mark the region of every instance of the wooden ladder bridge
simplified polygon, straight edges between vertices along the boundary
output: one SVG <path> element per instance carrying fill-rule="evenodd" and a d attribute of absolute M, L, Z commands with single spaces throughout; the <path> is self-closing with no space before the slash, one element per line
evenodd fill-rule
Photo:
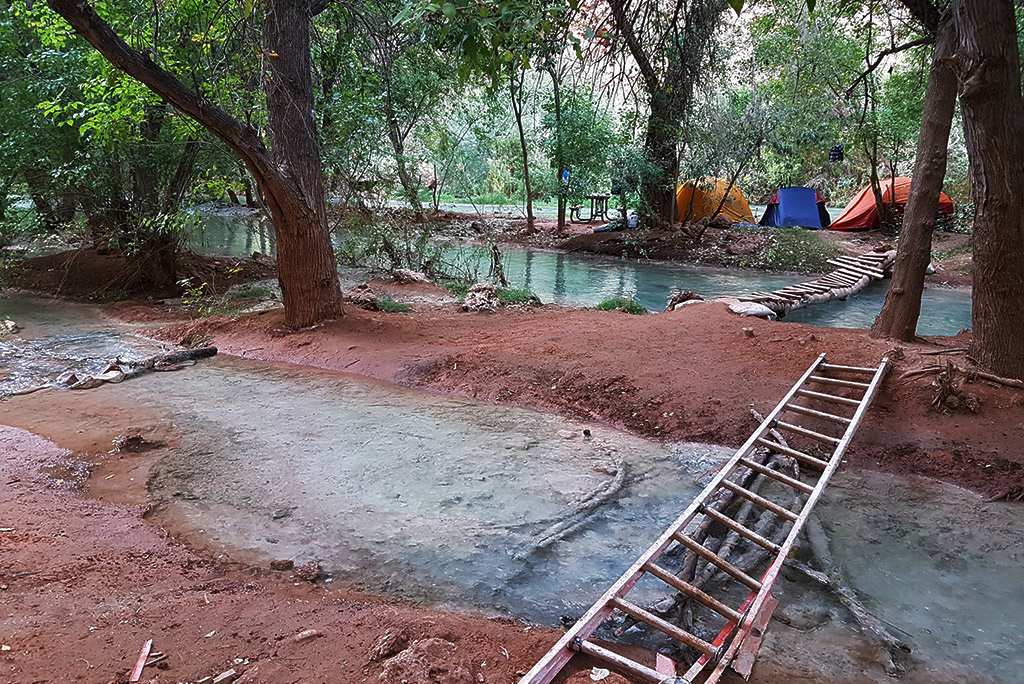
<path fill-rule="evenodd" d="M 855 256 L 839 256 L 834 259 L 829 259 L 828 263 L 836 265 L 837 269 L 815 280 L 793 285 L 771 292 L 757 292 L 738 298 L 741 302 L 752 302 L 763 305 L 782 317 L 790 311 L 811 305 L 846 298 L 866 287 L 869 283 L 886 277 L 895 260 L 896 252 L 892 250 L 887 252 L 873 252 Z"/>
<path fill-rule="evenodd" d="M 777 602 L 771 595 L 772 586 L 830 478 L 834 474 L 888 368 L 888 358 L 871 368 L 830 364 L 822 353 L 732 457 L 724 463 L 699 495 L 523 677 L 518 684 L 549 684 L 576 653 L 583 653 L 638 681 L 662 684 L 715 684 L 728 666 L 748 677 L 764 632 Z M 604 624 L 610 631 L 619 614 L 624 618 L 614 636 L 630 624 L 659 631 L 694 654 L 686 673 L 678 675 L 675 662 L 661 657 L 656 669 L 618 653 L 613 645 L 593 637 Z M 700 629 L 673 621 L 656 607 L 644 608 L 628 596 L 641 581 L 659 583 L 706 616 Z M 742 543 L 764 550 L 764 560 L 744 570 L 727 560 L 726 542 L 715 548 L 700 531 L 719 528 Z M 700 583 L 685 571 L 690 554 L 704 563 L 703 574 L 720 572 L 724 581 Z M 783 432 L 819 446 L 814 455 L 787 445 Z M 753 509 L 754 517 L 775 522 L 771 539 L 759 524 L 746 522 Z"/>

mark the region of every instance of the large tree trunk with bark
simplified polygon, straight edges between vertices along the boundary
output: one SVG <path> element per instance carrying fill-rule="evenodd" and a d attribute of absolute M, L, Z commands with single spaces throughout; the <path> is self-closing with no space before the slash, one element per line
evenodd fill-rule
<path fill-rule="evenodd" d="M 310 69 L 310 8 L 308 0 L 269 0 L 264 31 L 271 62 L 268 107 L 276 155 L 271 155 L 255 131 L 190 89 L 148 57 L 131 48 L 105 23 L 85 0 L 48 0 L 48 5 L 115 66 L 137 80 L 222 140 L 245 164 L 266 200 L 277 236 L 279 278 L 284 302 L 286 325 L 301 328 L 342 314 L 340 286 L 325 216 L 324 195 L 313 114 Z"/>
<path fill-rule="evenodd" d="M 999 375 L 1020 379 L 1024 378 L 1024 315 L 1020 312 L 1024 298 L 1024 195 L 1020 184 L 1024 176 L 1024 102 L 1022 98 L 1014 3 L 1009 0 L 954 0 L 951 7 L 959 41 L 955 64 L 961 83 L 961 103 L 975 209 L 973 240 L 973 336 L 969 353 L 976 362 Z"/>
<path fill-rule="evenodd" d="M 676 146 L 679 138 L 682 110 L 673 102 L 673 98 L 662 90 L 651 93 L 650 112 L 646 133 L 644 147 L 655 172 L 643 176 L 640 192 L 649 219 L 669 223 L 675 222 L 675 185 L 679 172 L 679 159 Z"/>
<path fill-rule="evenodd" d="M 893 274 L 885 302 L 872 327 L 872 335 L 910 341 L 915 338 L 926 271 L 931 257 L 932 234 L 935 228 L 938 203 L 947 164 L 948 141 L 956 102 L 957 88 L 956 77 L 948 62 L 954 51 L 957 36 L 952 21 L 945 20 L 938 28 L 926 93 L 911 189 L 904 216 Z"/>

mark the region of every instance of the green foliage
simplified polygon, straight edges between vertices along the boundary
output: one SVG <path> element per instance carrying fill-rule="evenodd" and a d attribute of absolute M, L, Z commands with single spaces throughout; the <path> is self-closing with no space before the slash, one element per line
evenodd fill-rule
<path fill-rule="evenodd" d="M 378 299 L 378 306 L 381 311 L 391 313 L 405 313 L 411 311 L 411 307 L 405 303 L 397 301 L 388 295 L 380 295 Z"/>
<path fill-rule="evenodd" d="M 244 289 L 229 292 L 229 296 L 234 299 L 267 299 L 272 297 L 276 294 L 273 288 L 265 286 L 251 286 Z"/>
<path fill-rule="evenodd" d="M 502 304 L 535 304 L 539 305 L 541 302 L 538 296 L 528 290 L 503 287 L 498 287 L 496 290 L 497 297 Z"/>
<path fill-rule="evenodd" d="M 648 313 L 647 309 L 637 302 L 631 299 L 623 298 L 614 298 L 603 301 L 592 308 L 597 310 L 606 311 L 620 310 L 633 315 L 640 315 Z"/>
<path fill-rule="evenodd" d="M 195 316 L 202 318 L 225 314 L 236 315 L 240 313 L 239 309 L 228 301 L 227 297 L 215 295 L 207 291 L 208 283 L 197 283 L 192 277 L 178 281 L 178 285 L 183 289 L 182 305 Z"/>
<path fill-rule="evenodd" d="M 762 270 L 796 272 L 825 272 L 831 270 L 828 260 L 838 255 L 839 248 L 833 243 L 822 240 L 818 232 L 797 228 L 776 228 L 766 233 L 769 239 L 768 244 L 753 258 L 751 265 Z"/>
<path fill-rule="evenodd" d="M 561 116 L 557 116 L 553 94 L 544 105 L 545 114 L 542 119 L 544 150 L 550 160 L 554 175 L 550 172 L 540 177 L 550 177 L 557 174 L 559 161 L 569 172 L 567 182 L 558 179 L 554 194 L 564 198 L 571 203 L 592 193 L 605 192 L 609 189 L 609 156 L 613 153 L 616 140 L 614 123 L 606 110 L 601 109 L 589 88 L 569 91 L 561 96 Z"/>

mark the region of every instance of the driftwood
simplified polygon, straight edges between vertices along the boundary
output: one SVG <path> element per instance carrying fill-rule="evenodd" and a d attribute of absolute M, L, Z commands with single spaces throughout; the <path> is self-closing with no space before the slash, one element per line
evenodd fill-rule
<path fill-rule="evenodd" d="M 95 388 L 107 383 L 117 383 L 149 371 L 163 371 L 178 370 L 184 362 L 211 357 L 217 354 L 217 347 L 208 346 L 201 348 L 160 353 L 137 361 L 125 361 L 117 359 L 107 365 L 101 373 L 94 375 L 80 376 L 72 372 L 63 373 L 55 381 L 13 392 L 6 396 L 26 395 L 41 390 L 53 388 L 62 388 L 75 390 Z"/>
<path fill-rule="evenodd" d="M 975 377 L 1008 387 L 1019 389 L 1024 389 L 1024 381 L 1017 379 L 1007 378 L 982 371 L 970 370 L 964 370 L 954 366 L 956 370 L 965 375 L 970 379 Z M 923 375 L 943 373 L 947 370 L 947 366 L 940 365 L 910 369 L 900 375 L 900 379 L 907 379 Z M 947 350 L 951 352 L 955 350 Z"/>
<path fill-rule="evenodd" d="M 519 551 L 513 556 L 518 560 L 523 560 L 539 550 L 546 548 L 570 536 L 585 526 L 593 512 L 616 496 L 625 485 L 627 468 L 623 459 L 619 459 L 615 464 L 612 479 L 601 484 L 577 501 L 570 511 L 564 515 L 536 522 L 551 522 L 552 524 L 535 536 L 535 541 Z"/>

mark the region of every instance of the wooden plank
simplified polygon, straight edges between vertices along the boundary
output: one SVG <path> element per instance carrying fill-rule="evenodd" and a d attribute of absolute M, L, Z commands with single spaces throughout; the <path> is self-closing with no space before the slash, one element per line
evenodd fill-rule
<path fill-rule="evenodd" d="M 149 639 L 144 644 L 140 653 L 139 657 L 130 677 L 129 682 L 134 683 L 139 681 L 144 667 L 151 651 L 153 639 Z"/>

